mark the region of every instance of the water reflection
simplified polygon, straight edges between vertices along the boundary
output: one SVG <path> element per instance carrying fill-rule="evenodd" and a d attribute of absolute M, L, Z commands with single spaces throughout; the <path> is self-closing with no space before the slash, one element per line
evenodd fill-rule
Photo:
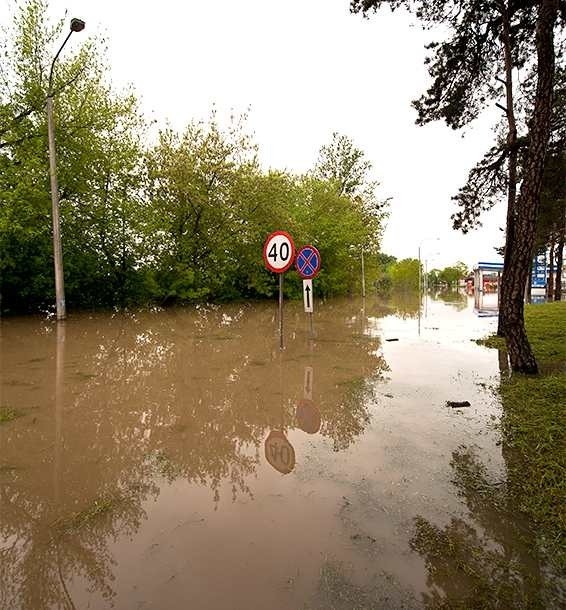
<path fill-rule="evenodd" d="M 288 474 L 293 471 L 295 464 L 295 452 L 293 447 L 283 432 L 276 430 L 272 430 L 269 434 L 265 441 L 265 457 L 269 464 L 276 470 L 282 474 Z"/>
<path fill-rule="evenodd" d="M 446 303 L 450 304 L 458 310 L 463 310 L 467 308 L 468 304 L 468 300 L 467 296 L 465 292 L 461 290 L 449 289 L 442 289 L 444 290 L 439 290 L 434 293 L 433 297 Z"/>
<path fill-rule="evenodd" d="M 321 424 L 321 414 L 318 408 L 309 399 L 299 401 L 297 406 L 296 413 L 297 426 L 303 431 L 309 434 L 315 434 L 320 430 Z"/>
<path fill-rule="evenodd" d="M 410 291 L 403 291 L 399 292 L 393 291 L 378 300 L 371 302 L 367 312 L 368 316 L 380 317 L 388 315 L 394 315 L 404 319 L 417 318 L 422 305 L 420 301 L 420 296 L 418 292 Z"/>
<path fill-rule="evenodd" d="M 454 482 L 470 513 L 471 519 L 452 517 L 447 525 L 441 527 L 420 516 L 415 517 L 415 534 L 409 544 L 424 557 L 428 572 L 429 591 L 422 596 L 426 608 L 435 609 L 453 607 L 455 600 L 460 608 L 531 608 L 554 607 L 551 602 L 554 598 L 553 583 L 544 581 L 541 573 L 534 530 L 521 518 L 512 496 L 507 491 L 505 481 L 491 480 L 485 466 L 472 448 L 463 446 L 453 453 L 451 463 L 454 474 Z"/>
<path fill-rule="evenodd" d="M 262 461 L 260 449 L 264 444 L 265 460 L 280 472 L 289 474 L 295 466 L 295 452 L 285 433 L 294 427 L 329 438 L 335 450 L 346 448 L 362 433 L 370 418 L 367 400 L 371 385 L 387 366 L 378 352 L 379 339 L 365 336 L 350 325 L 350 309 L 348 305 L 326 304 L 317 325 L 317 339 L 309 340 L 300 310 L 287 313 L 288 348 L 282 356 L 273 335 L 274 315 L 272 307 L 202 307 L 195 310 L 107 316 L 77 316 L 57 326 L 27 319 L 3 322 L 3 401 L 27 412 L 24 418 L 3 426 L 0 462 L 0 575 L 2 608 L 73 607 L 70 582 L 84 582 L 84 590 L 97 591 L 101 601 L 113 599 L 113 561 L 109 546 L 121 537 L 132 537 L 145 519 L 146 501 L 159 497 L 163 482 L 183 481 L 210 489 L 213 505 L 218 506 L 227 487 L 233 502 L 242 497 L 253 498 L 253 478 Z"/>
<path fill-rule="evenodd" d="M 2 321 L 2 403 L 17 408 L 25 415 L 0 427 L 0 608 L 195 607 L 204 610 L 239 607 L 278 608 L 397 608 L 439 604 L 443 607 L 474 607 L 473 593 L 486 594 L 489 568 L 508 575 L 493 589 L 503 593 L 519 580 L 513 604 L 523 592 L 536 604 L 539 598 L 524 583 L 531 575 L 537 583 L 541 570 L 525 555 L 530 533 L 505 499 L 501 452 L 490 424 L 500 411 L 487 384 L 505 373 L 506 359 L 473 343 L 469 322 L 476 336 L 485 336 L 494 320 L 482 320 L 447 301 L 425 299 L 423 337 L 417 336 L 418 295 L 392 295 L 389 300 L 322 302 L 315 315 L 316 336 L 311 338 L 301 304 L 285 304 L 286 351 L 278 351 L 276 309 L 270 305 L 212 307 L 111 316 L 75 316 L 60 327 L 33 319 Z M 446 410 L 445 400 L 462 397 L 472 401 L 472 409 Z M 497 463 L 488 473 L 479 465 L 478 454 Z M 381 344 L 382 335 L 400 340 Z"/>

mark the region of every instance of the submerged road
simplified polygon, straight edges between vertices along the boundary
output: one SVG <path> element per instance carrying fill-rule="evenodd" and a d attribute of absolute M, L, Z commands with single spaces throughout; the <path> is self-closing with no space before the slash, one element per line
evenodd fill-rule
<path fill-rule="evenodd" d="M 505 458 L 497 428 L 502 406 L 492 388 L 507 371 L 506 357 L 471 341 L 494 331 L 496 319 L 475 317 L 471 299 L 455 292 L 419 304 L 415 296 L 331 301 L 315 304 L 313 338 L 301 303 L 285 304 L 286 350 L 279 352 L 275 304 L 215 306 L 122 314 L 73 315 L 63 326 L 33 317 L 1 320 L 0 401 L 20 416 L 0 425 L 0 608 L 227 609 L 421 608 L 482 598 L 505 586 L 512 601 L 540 585 L 540 567 L 529 553 L 529 527 L 496 500 L 505 479 Z M 446 401 L 469 402 L 469 407 L 451 408 Z"/>

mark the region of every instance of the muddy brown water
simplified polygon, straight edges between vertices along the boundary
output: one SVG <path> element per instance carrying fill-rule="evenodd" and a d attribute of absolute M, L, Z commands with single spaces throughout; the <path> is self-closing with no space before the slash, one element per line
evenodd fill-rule
<path fill-rule="evenodd" d="M 540 567 L 530 552 L 525 526 L 517 515 L 480 495 L 488 489 L 493 498 L 505 481 L 505 461 L 497 428 L 501 407 L 491 388 L 506 371 L 505 358 L 470 341 L 494 331 L 495 319 L 475 318 L 471 299 L 459 294 L 427 299 L 419 317 L 416 297 L 318 302 L 312 339 L 300 303 L 285 304 L 286 351 L 279 352 L 275 304 L 215 306 L 124 314 L 75 314 L 63 325 L 33 317 L 1 320 L 0 403 L 20 416 L 0 425 L 0 608 L 236 609 L 421 608 L 479 598 L 502 586 L 516 600 L 538 587 Z M 445 402 L 470 400 L 469 408 L 451 409 Z"/>

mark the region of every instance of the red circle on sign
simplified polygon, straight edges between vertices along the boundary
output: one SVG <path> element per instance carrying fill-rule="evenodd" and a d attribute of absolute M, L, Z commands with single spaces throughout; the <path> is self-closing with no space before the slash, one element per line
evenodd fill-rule
<path fill-rule="evenodd" d="M 290 234 L 284 231 L 275 231 L 268 236 L 264 244 L 263 251 L 263 257 L 266 268 L 275 273 L 284 273 L 292 266 L 295 260 L 295 256 L 296 252 L 293 240 Z M 288 239 L 290 250 L 289 255 L 289 259 L 285 266 L 280 268 L 274 267 L 269 260 L 268 251 L 269 244 L 278 236 Z"/>
<path fill-rule="evenodd" d="M 319 252 L 317 248 L 312 245 L 306 245 L 301 247 L 297 253 L 295 260 L 295 266 L 300 276 L 304 279 L 311 279 L 315 277 L 320 270 L 321 264 L 321 257 Z M 305 273 L 301 270 L 300 270 L 297 263 L 299 258 L 305 249 L 311 250 L 316 257 L 317 261 L 316 266 L 310 265 L 315 270 L 310 274 Z"/>

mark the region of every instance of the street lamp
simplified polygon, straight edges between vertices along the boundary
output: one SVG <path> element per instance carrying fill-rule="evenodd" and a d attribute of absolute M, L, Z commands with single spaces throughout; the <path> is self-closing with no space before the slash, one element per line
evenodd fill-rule
<path fill-rule="evenodd" d="M 59 201 L 59 193 L 57 175 L 54 120 L 53 116 L 53 100 L 54 96 L 53 85 L 53 73 L 56 62 L 65 45 L 73 33 L 82 31 L 85 27 L 85 22 L 79 19 L 73 18 L 70 23 L 70 31 L 53 59 L 50 69 L 46 102 L 49 156 L 50 184 L 52 204 L 53 241 L 56 301 L 56 310 L 57 320 L 64 320 L 66 316 L 63 265 L 60 224 Z"/>
<path fill-rule="evenodd" d="M 441 239 L 438 237 L 435 237 L 431 238 L 426 238 L 420 241 L 418 245 L 418 255 L 419 269 L 418 273 L 419 277 L 419 293 L 421 290 L 422 275 L 421 268 L 421 247 L 424 242 L 429 241 L 438 241 Z"/>

